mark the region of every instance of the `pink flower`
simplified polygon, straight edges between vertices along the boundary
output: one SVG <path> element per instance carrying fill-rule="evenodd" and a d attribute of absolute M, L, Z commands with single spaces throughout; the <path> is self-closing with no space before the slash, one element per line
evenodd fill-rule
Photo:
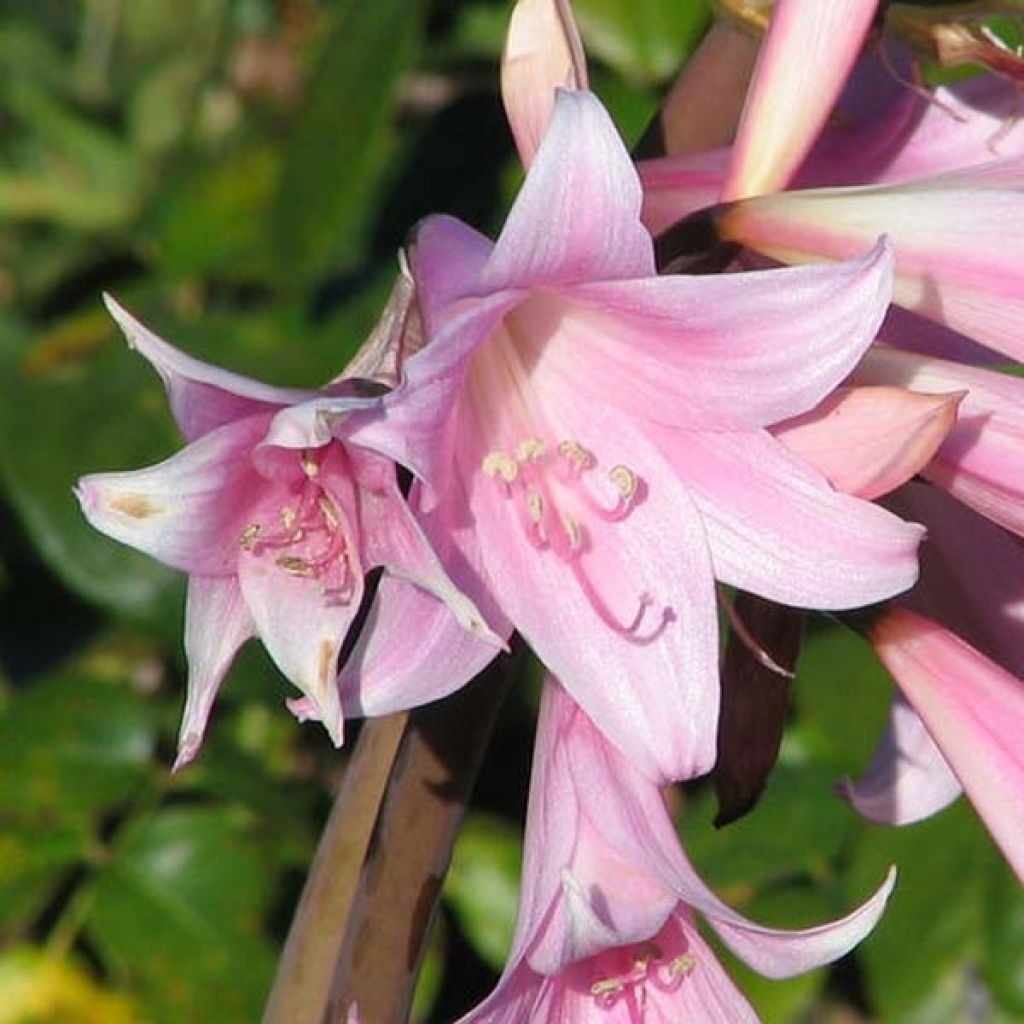
<path fill-rule="evenodd" d="M 728 978 L 697 930 L 694 911 L 702 913 L 725 944 L 757 971 L 775 979 L 804 971 L 843 955 L 874 928 L 892 888 L 893 874 L 865 904 L 844 919 L 802 931 L 777 931 L 749 921 L 720 901 L 700 880 L 680 846 L 658 788 L 618 753 L 552 679 L 543 694 L 531 785 L 519 916 L 508 966 L 494 993 L 461 1024 L 581 1021 L 752 1021 L 756 1015 Z"/>
<path fill-rule="evenodd" d="M 163 377 L 176 419 L 188 443 L 182 451 L 158 465 L 135 471 L 94 474 L 80 480 L 76 491 L 87 518 L 99 530 L 189 574 L 184 643 L 189 664 L 188 692 L 176 767 L 186 764 L 197 753 L 217 689 L 238 648 L 250 637 L 258 634 L 281 671 L 302 691 L 337 745 L 342 742 L 343 721 L 336 681 L 337 655 L 362 600 L 364 572 L 377 565 L 423 589 L 463 626 L 494 648 L 496 643 L 473 604 L 451 583 L 402 499 L 391 461 L 367 447 L 346 441 L 345 412 L 370 406 L 377 400 L 359 396 L 358 382 L 341 380 L 319 393 L 272 388 L 194 360 L 159 339 L 108 297 L 107 306 L 129 339 Z"/>
<path fill-rule="evenodd" d="M 689 777 L 712 766 L 718 697 L 714 577 L 789 604 L 845 608 L 889 596 L 913 583 L 918 531 L 874 506 L 839 494 L 762 428 L 810 409 L 852 369 L 875 332 L 888 294 L 885 247 L 841 266 L 698 278 L 656 277 L 650 236 L 640 223 L 641 190 L 631 163 L 602 106 L 587 92 L 559 92 L 547 134 L 496 245 L 448 217 L 423 223 L 410 257 L 428 340 L 406 364 L 406 383 L 372 411 L 354 416 L 353 439 L 365 438 L 414 470 L 422 482 L 412 496 L 420 521 L 456 579 L 488 615 L 496 604 L 606 734 L 651 775 Z M 382 677 L 343 678 L 346 702 L 375 714 L 450 690 L 481 661 L 468 638 L 457 653 L 438 627 L 425 655 L 410 643 Z M 374 614 L 390 636 L 407 609 L 393 594 Z M 421 596 L 403 587 L 409 612 L 423 613 Z"/>

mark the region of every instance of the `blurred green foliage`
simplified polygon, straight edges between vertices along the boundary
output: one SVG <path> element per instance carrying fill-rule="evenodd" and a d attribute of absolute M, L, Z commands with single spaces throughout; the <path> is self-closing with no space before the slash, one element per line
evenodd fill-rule
<path fill-rule="evenodd" d="M 168 772 L 182 699 L 181 578 L 89 530 L 72 499 L 73 482 L 84 472 L 137 467 L 168 455 L 178 444 L 159 380 L 125 345 L 99 303 L 104 289 L 194 355 L 284 385 L 313 385 L 336 375 L 377 318 L 405 233 L 429 211 L 454 212 L 487 231 L 497 227 L 519 175 L 497 97 L 497 65 L 509 3 L 483 0 L 5 0 L 0 16 L 0 742 L 0 1024 L 246 1023 L 258 1018 L 299 888 L 344 761 L 314 726 L 297 727 L 282 707 L 289 690 L 258 648 L 246 649 L 226 682 L 202 756 L 178 777 Z M 732 965 L 767 1021 L 879 1018 L 888 1021 L 1011 1020 L 1024 1014 L 1024 899 L 967 807 L 895 832 L 866 827 L 832 793 L 836 778 L 862 769 L 884 718 L 889 683 L 860 643 L 824 627 L 812 632 L 803 660 L 784 757 L 756 813 L 716 833 L 710 794 L 699 785 L 686 792 L 681 829 L 705 877 L 740 908 L 778 924 L 807 924 L 852 906 L 897 862 L 902 878 L 884 923 L 854 960 L 790 982 L 768 983 Z M 459 842 L 416 1006 L 421 1019 L 451 1020 L 492 985 L 512 935 L 528 750 L 486 766 L 479 799 Z M 576 0 L 598 89 L 630 139 L 639 136 L 662 88 L 701 36 L 709 14 L 704 0 Z M 502 722 L 530 720 L 529 687 L 522 686 Z"/>

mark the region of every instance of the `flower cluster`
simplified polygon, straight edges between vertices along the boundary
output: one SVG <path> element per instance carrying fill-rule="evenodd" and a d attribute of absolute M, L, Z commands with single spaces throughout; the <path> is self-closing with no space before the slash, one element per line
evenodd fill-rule
<path fill-rule="evenodd" d="M 191 673 L 177 765 L 196 757 L 218 686 L 240 645 L 255 634 L 302 696 L 290 705 L 341 744 L 345 715 L 379 715 L 443 697 L 479 673 L 517 630 L 547 667 L 530 792 L 522 897 L 514 947 L 498 989 L 467 1021 L 755 1020 L 695 926 L 698 911 L 728 947 L 765 976 L 782 977 L 840 957 L 874 927 L 894 878 L 846 918 L 800 932 L 776 932 L 740 917 L 703 886 L 683 852 L 660 793 L 665 783 L 704 775 L 714 766 L 720 695 L 716 585 L 725 584 L 787 606 L 844 613 L 891 600 L 866 628 L 902 690 L 874 763 L 844 793 L 865 816 L 896 823 L 918 819 L 966 790 L 1017 871 L 1024 876 L 1024 687 L 1021 682 L 1022 456 L 1022 382 L 995 369 L 988 349 L 1016 360 L 1024 350 L 1020 131 L 1003 130 L 1013 88 L 993 77 L 930 93 L 909 86 L 912 59 L 886 43 L 861 47 L 875 14 L 873 2 L 777 3 L 734 145 L 634 164 L 588 80 L 568 0 L 520 0 L 512 14 L 502 92 L 527 177 L 496 242 L 448 216 L 430 217 L 415 229 L 392 300 L 367 348 L 343 376 L 315 393 L 275 389 L 199 363 L 160 340 L 111 300 L 107 304 L 129 339 L 161 374 L 187 447 L 151 469 L 86 476 L 77 493 L 95 527 L 189 574 L 185 644 Z M 728 273 L 687 274 L 687 245 L 708 232 Z M 367 571 L 384 570 L 355 637 Z M 413 474 L 404 495 L 396 466 Z"/>

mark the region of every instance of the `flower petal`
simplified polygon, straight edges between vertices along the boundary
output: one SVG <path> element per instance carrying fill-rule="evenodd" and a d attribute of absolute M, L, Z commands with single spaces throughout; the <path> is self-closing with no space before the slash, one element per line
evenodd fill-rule
<path fill-rule="evenodd" d="M 634 417 L 702 430 L 761 427 L 809 410 L 850 373 L 872 341 L 883 318 L 890 294 L 890 256 L 881 243 L 867 256 L 842 266 L 775 270 L 704 277 L 673 276 L 574 286 L 555 296 L 530 299 L 514 313 L 527 344 L 533 343 L 536 361 L 597 402 L 610 400 Z"/>
<path fill-rule="evenodd" d="M 598 99 L 590 93 L 558 90 L 555 107 L 547 132 L 480 280 L 483 292 L 577 281 L 653 276 L 654 264 L 651 237 L 639 221 L 642 193 L 636 172 L 618 132 Z"/>
<path fill-rule="evenodd" d="M 189 580 L 185 619 L 185 648 L 189 671 L 186 703 L 179 735 L 178 752 L 173 771 L 178 771 L 193 760 L 198 753 L 217 691 L 238 650 L 254 633 L 254 625 L 235 579 L 192 576 Z"/>
<path fill-rule="evenodd" d="M 501 91 L 507 117 L 524 166 L 529 167 L 545 133 L 554 105 L 556 88 L 586 89 L 588 85 L 584 51 L 569 0 L 518 0 L 510 18 L 501 67 Z"/>
<path fill-rule="evenodd" d="M 771 432 L 792 452 L 821 472 L 837 490 L 870 500 L 887 493 L 910 479 L 926 466 L 956 423 L 957 408 L 965 393 L 924 395 L 900 387 L 841 387 L 809 413 L 774 426 Z"/>
<path fill-rule="evenodd" d="M 1024 358 L 1024 200 L 1019 184 L 1024 177 L 1024 159 L 984 165 L 961 173 L 889 186 L 792 192 L 743 202 L 721 214 L 718 225 L 724 236 L 788 264 L 850 258 L 884 232 L 891 240 L 896 258 L 893 302 L 1016 358 Z"/>
<path fill-rule="evenodd" d="M 890 610 L 871 630 L 871 638 L 877 653 L 919 715 L 1016 874 L 1024 881 L 1024 756 L 1019 739 L 1024 733 L 1024 683 L 930 620 L 900 607 Z"/>
<path fill-rule="evenodd" d="M 743 433 L 663 435 L 662 448 L 697 505 L 704 520 L 716 578 L 781 603 L 821 609 L 856 607 L 883 599 L 910 587 L 917 577 L 916 549 L 923 532 L 873 504 L 833 491 L 821 477 L 764 431 Z"/>
<path fill-rule="evenodd" d="M 650 232 L 655 235 L 692 213 L 713 205 L 718 201 L 731 155 L 729 148 L 719 148 L 637 162 L 637 169 L 644 191 L 642 220 Z"/>
<path fill-rule="evenodd" d="M 124 333 L 131 347 L 138 350 L 151 364 L 163 380 L 174 417 L 187 440 L 194 440 L 225 424 L 259 413 L 265 413 L 306 400 L 312 396 L 313 392 L 272 387 L 246 377 L 202 362 L 176 349 L 147 328 L 124 309 L 107 293 L 103 297 L 107 308 Z"/>
<path fill-rule="evenodd" d="M 75 491 L 87 519 L 96 529 L 177 569 L 214 576 L 233 575 L 238 551 L 238 538 L 261 482 L 250 462 L 251 450 L 267 430 L 268 415 L 260 414 L 213 429 L 170 458 L 154 466 L 134 471 L 93 474 L 80 479 Z"/>
<path fill-rule="evenodd" d="M 840 783 L 840 794 L 849 801 L 863 817 L 880 824 L 903 825 L 922 820 L 945 808 L 961 794 L 962 787 L 917 714 L 902 698 L 893 700 L 887 729 L 864 774 L 856 783 L 848 779 Z"/>
<path fill-rule="evenodd" d="M 729 200 L 775 191 L 785 186 L 813 143 L 826 120 L 860 50 L 877 6 L 875 0 L 833 0 L 825 4 L 812 0 L 777 0 L 755 71 L 737 133 L 732 163 L 722 197 Z"/>

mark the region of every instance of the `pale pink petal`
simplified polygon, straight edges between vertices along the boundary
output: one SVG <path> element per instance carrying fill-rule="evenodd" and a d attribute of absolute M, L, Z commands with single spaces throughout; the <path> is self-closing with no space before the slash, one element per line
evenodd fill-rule
<path fill-rule="evenodd" d="M 1017 875 L 1024 881 L 1024 750 L 1019 739 L 1024 735 L 1024 683 L 936 624 L 906 609 L 892 609 L 872 628 L 871 637 L 875 650 L 919 715 Z"/>
<path fill-rule="evenodd" d="M 1024 177 L 1024 160 L 1020 159 L 981 166 L 962 173 L 890 186 L 792 192 L 741 203 L 721 215 L 718 226 L 724 235 L 786 264 L 851 258 L 884 233 L 891 239 L 896 257 L 893 302 L 1020 360 L 1024 353 L 1024 197 L 1019 186 Z"/>
<path fill-rule="evenodd" d="M 539 285 L 652 276 L 655 270 L 651 237 L 640 221 L 642 193 L 636 172 L 618 132 L 598 99 L 590 93 L 559 90 L 548 130 L 479 282 L 483 293 Z"/>
<path fill-rule="evenodd" d="M 469 681 L 492 660 L 496 652 L 495 644 L 480 639 L 457 623 L 448 606 L 418 586 L 387 574 L 381 579 L 365 625 L 339 676 L 343 706 L 346 714 L 375 716 L 416 706 L 444 697 Z M 511 634 L 512 626 L 481 584 L 476 537 L 471 527 L 447 522 L 443 505 L 427 515 L 420 510 L 421 485 L 415 484 L 408 500 L 432 546 L 461 592 L 471 595 L 476 607 L 503 639 Z"/>
<path fill-rule="evenodd" d="M 622 461 L 636 482 L 640 498 L 618 522 L 581 512 L 585 541 L 575 555 L 563 557 L 554 550 L 539 550 L 530 539 L 527 514 L 517 496 L 504 494 L 500 482 L 480 471 L 488 425 L 468 422 L 460 437 L 460 472 L 470 488 L 468 499 L 489 584 L 504 610 L 543 661 L 608 736 L 651 776 L 688 777 L 707 771 L 713 762 L 717 698 L 717 629 L 713 585 L 702 523 L 686 491 L 675 480 L 670 468 L 626 419 L 582 402 L 576 409 L 572 392 L 556 387 L 544 400 L 559 428 L 554 438 L 567 437 L 596 455 L 602 475 Z"/>
<path fill-rule="evenodd" d="M 926 484 L 908 484 L 885 501 L 898 514 L 921 522 L 927 528 L 927 538 L 921 549 L 921 579 L 913 589 L 901 598 L 901 603 L 953 631 L 972 646 L 1019 677 L 1024 675 L 1024 547 L 1017 538 L 936 488 Z"/>
<path fill-rule="evenodd" d="M 872 603 L 907 589 L 917 578 L 916 550 L 923 531 L 874 505 L 834 491 L 820 475 L 790 453 L 767 432 L 674 435 L 666 432 L 660 445 L 702 513 L 717 579 L 783 603 L 812 608 L 847 608 Z"/>
<path fill-rule="evenodd" d="M 902 825 L 922 820 L 945 808 L 961 794 L 962 788 L 916 712 L 901 698 L 893 700 L 887 729 L 864 775 L 857 782 L 847 779 L 840 784 L 840 792 L 864 818 L 883 824 Z"/>
<path fill-rule="evenodd" d="M 579 285 L 561 290 L 558 296 L 532 298 L 514 313 L 526 344 L 532 344 L 537 364 L 595 401 L 611 401 L 633 417 L 696 429 L 713 430 L 764 426 L 809 410 L 851 372 L 873 339 L 887 308 L 890 291 L 890 256 L 882 244 L 867 256 L 842 266 L 773 270 L 705 277 L 665 276 L 641 280 Z"/>
<path fill-rule="evenodd" d="M 360 525 L 362 562 L 366 569 L 382 565 L 390 575 L 410 582 L 442 602 L 459 626 L 496 650 L 504 646 L 503 640 L 492 631 L 472 600 L 452 582 L 398 489 L 393 464 L 383 458 L 353 448 L 348 452 L 359 484 L 357 491 Z"/>
<path fill-rule="evenodd" d="M 730 200 L 771 192 L 784 187 L 810 148 L 830 112 L 857 57 L 876 9 L 876 0 L 777 0 L 754 74 L 734 146 L 733 161 L 723 192 L 723 199 Z"/>
<path fill-rule="evenodd" d="M 644 191 L 642 219 L 647 228 L 655 235 L 692 213 L 713 205 L 718 201 L 731 154 L 727 147 L 637 162 L 637 169 Z"/>
<path fill-rule="evenodd" d="M 179 735 L 178 753 L 174 766 L 176 772 L 194 759 L 199 750 L 215 697 L 221 682 L 239 648 L 254 634 L 254 624 L 242 597 L 237 581 L 232 577 L 214 578 L 192 575 L 189 580 L 185 619 L 185 649 L 188 666 L 187 698 Z"/>
<path fill-rule="evenodd" d="M 524 166 L 529 167 L 545 133 L 554 105 L 556 88 L 586 89 L 588 84 L 584 51 L 569 0 L 518 0 L 510 17 L 501 68 L 501 88 L 506 114 Z"/>
<path fill-rule="evenodd" d="M 125 310 L 109 295 L 104 294 L 104 303 L 124 333 L 131 347 L 138 350 L 152 365 L 164 382 L 173 414 L 185 438 L 192 441 L 222 425 L 259 413 L 271 412 L 281 407 L 304 401 L 313 395 L 307 391 L 272 387 L 246 377 L 202 362 L 180 351 L 152 332 Z"/>
<path fill-rule="evenodd" d="M 957 408 L 964 394 L 923 394 L 894 387 L 841 387 L 809 413 L 774 426 L 771 431 L 787 448 L 822 473 L 837 490 L 871 500 L 892 490 L 910 479 L 927 465 L 956 422 Z"/>
<path fill-rule="evenodd" d="M 96 529 L 177 569 L 209 575 L 229 575 L 234 573 L 239 537 L 260 479 L 251 467 L 250 452 L 267 428 L 268 416 L 258 415 L 216 428 L 160 464 L 135 471 L 92 474 L 79 480 L 76 493 L 86 518 Z"/>
<path fill-rule="evenodd" d="M 934 392 L 960 390 L 965 392 L 956 424 L 923 472 L 925 477 L 983 515 L 1019 535 L 1024 535 L 1024 380 L 1006 374 L 879 347 L 871 351 L 857 373 L 857 378 L 868 382 L 891 383 L 918 390 Z"/>

